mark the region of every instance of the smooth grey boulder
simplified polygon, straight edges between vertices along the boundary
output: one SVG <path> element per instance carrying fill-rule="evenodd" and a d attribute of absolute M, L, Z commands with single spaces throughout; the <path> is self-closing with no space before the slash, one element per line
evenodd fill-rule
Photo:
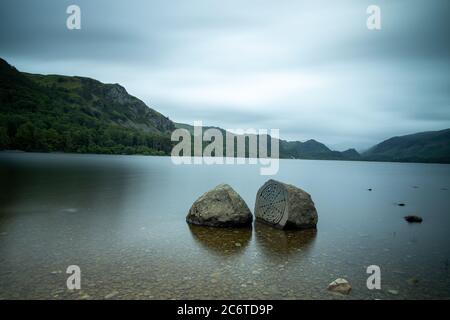
<path fill-rule="evenodd" d="M 215 227 L 236 227 L 251 226 L 253 218 L 252 214 L 247 205 L 237 192 L 232 189 L 228 184 L 221 184 L 204 194 L 193 203 L 186 218 L 186 221 L 191 224 Z"/>
<path fill-rule="evenodd" d="M 301 189 L 294 186 L 270 179 L 258 191 L 255 204 L 255 215 L 257 220 L 281 229 L 307 229 L 316 228 L 318 217 L 315 207 L 310 195 Z"/>

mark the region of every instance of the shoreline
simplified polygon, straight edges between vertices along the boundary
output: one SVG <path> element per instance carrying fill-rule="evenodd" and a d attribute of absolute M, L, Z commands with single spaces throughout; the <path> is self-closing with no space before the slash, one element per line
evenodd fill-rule
<path fill-rule="evenodd" d="M 135 156 L 158 157 L 169 157 L 172 155 L 160 155 L 138 154 L 131 154 L 109 153 L 80 153 L 74 152 L 54 151 L 50 152 L 40 151 L 34 151 L 12 150 L 0 150 L 0 154 L 56 154 L 79 155 L 97 155 L 120 156 Z M 361 162 L 368 163 L 366 162 L 377 163 L 381 163 L 414 164 L 434 164 L 449 165 L 450 162 L 440 162 L 400 161 L 388 161 L 368 159 L 353 160 L 347 159 L 330 159 L 308 158 L 276 158 L 282 160 L 298 160 L 321 161 L 331 161 L 354 162 Z M 244 159 L 250 159 L 249 157 Z M 195 158 L 194 156 L 190 158 Z M 270 157 L 267 159 L 271 159 Z"/>

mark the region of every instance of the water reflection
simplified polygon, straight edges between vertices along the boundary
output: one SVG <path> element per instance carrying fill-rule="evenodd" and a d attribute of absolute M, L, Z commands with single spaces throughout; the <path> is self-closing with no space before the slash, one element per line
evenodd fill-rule
<path fill-rule="evenodd" d="M 62 256 L 85 256 L 91 251 L 99 251 L 104 248 L 110 248 L 114 242 L 122 239 L 124 203 L 129 195 L 130 177 L 133 173 L 133 168 L 128 168 L 119 158 L 104 156 L 59 155 L 27 154 L 28 162 L 14 154 L 4 154 L 0 159 L 0 232 L 6 232 L 7 236 L 2 237 L 0 244 L 0 254 L 7 258 L 13 269 L 20 268 L 22 259 L 44 264 L 57 263 Z"/>
<path fill-rule="evenodd" d="M 250 242 L 252 235 L 252 230 L 248 228 L 217 228 L 201 226 L 188 225 L 192 236 L 201 246 L 210 252 L 222 256 L 230 256 L 243 252 Z"/>
<path fill-rule="evenodd" d="M 254 207 L 254 193 L 266 179 L 255 170 L 242 166 L 174 166 L 168 157 L 113 156 L 54 154 L 0 154 L 0 299 L 62 299 L 101 299 L 117 290 L 119 299 L 172 299 L 241 299 L 334 298 L 325 290 L 328 283 L 338 277 L 348 277 L 355 289 L 348 298 L 377 298 L 440 299 L 450 297 L 449 257 L 450 223 L 448 191 L 440 191 L 450 180 L 450 166 L 438 165 L 282 160 L 282 169 L 276 178 L 306 189 L 312 194 L 320 216 L 318 234 L 315 230 L 283 231 L 256 222 L 253 229 L 219 229 L 186 225 L 185 216 L 192 203 L 198 196 L 221 182 L 228 182 L 236 188 L 250 207 Z M 65 269 L 72 264 L 80 265 L 85 275 L 82 293 L 65 292 Z M 365 267 L 377 263 L 384 271 L 385 290 L 375 293 L 367 290 Z M 408 214 L 420 214 L 426 223 L 410 226 L 402 218 Z M 407 204 L 404 208 L 392 204 L 401 201 Z M 335 184 L 343 181 L 346 186 L 336 189 Z M 397 296 L 390 295 L 389 289 L 399 291 Z M 368 180 L 373 191 L 367 192 Z M 410 279 L 420 279 L 418 285 Z M 420 189 L 410 188 L 416 184 Z"/>
<path fill-rule="evenodd" d="M 48 212 L 52 210 L 59 211 L 63 213 L 73 213 L 92 207 L 93 205 L 104 204 L 109 208 L 119 208 L 123 201 L 123 196 L 127 194 L 127 178 L 130 174 L 130 170 L 122 163 L 111 157 L 105 157 L 100 159 L 93 157 L 82 157 L 78 159 L 77 155 L 58 155 L 57 157 L 50 155 L 30 154 L 27 162 L 16 160 L 12 155 L 6 154 L 0 160 L 0 211 L 4 214 L 10 209 L 29 209 L 33 212 Z"/>
<path fill-rule="evenodd" d="M 257 221 L 254 225 L 255 233 L 256 245 L 262 253 L 269 257 L 284 257 L 288 255 L 293 255 L 301 253 L 299 252 L 306 253 L 312 248 L 317 233 L 317 229 L 301 230 L 283 230 L 277 229 Z"/>

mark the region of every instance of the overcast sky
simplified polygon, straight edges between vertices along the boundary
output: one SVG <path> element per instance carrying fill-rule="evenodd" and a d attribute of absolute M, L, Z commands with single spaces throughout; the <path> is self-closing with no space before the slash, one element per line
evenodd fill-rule
<path fill-rule="evenodd" d="M 223 0 L 152 0 L 148 1 L 74 0 L 42 0 L 36 1 L 0 0 L 0 56 L 21 70 L 34 73 L 76 75 L 91 77 L 107 83 L 120 83 L 131 93 L 176 122 L 191 123 L 195 120 L 202 120 L 204 124 L 230 128 L 279 128 L 281 138 L 292 140 L 316 139 L 337 150 L 353 147 L 361 150 L 391 136 L 450 127 L 450 1 L 376 0 L 305 1 Z M 366 9 L 372 3 L 381 7 L 382 31 L 371 31 L 366 28 Z M 66 25 L 66 9 L 71 3 L 81 6 L 82 30 L 67 30 Z"/>

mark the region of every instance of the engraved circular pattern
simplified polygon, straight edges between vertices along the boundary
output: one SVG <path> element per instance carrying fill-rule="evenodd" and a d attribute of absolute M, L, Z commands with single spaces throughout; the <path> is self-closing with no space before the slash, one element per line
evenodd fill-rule
<path fill-rule="evenodd" d="M 278 224 L 282 218 L 285 211 L 286 205 L 286 193 L 283 187 L 276 183 L 267 185 L 261 192 L 258 201 L 258 211 L 261 217 L 268 222 L 275 224 Z"/>

